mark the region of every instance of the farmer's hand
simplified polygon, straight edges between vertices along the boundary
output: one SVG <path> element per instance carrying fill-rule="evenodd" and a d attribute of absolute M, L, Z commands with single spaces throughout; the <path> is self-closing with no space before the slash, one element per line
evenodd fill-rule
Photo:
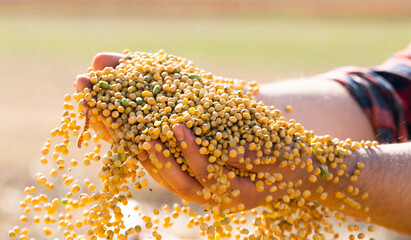
<path fill-rule="evenodd" d="M 188 166 L 192 171 L 195 177 L 191 177 L 187 172 L 181 170 L 180 166 L 176 161 L 173 156 L 164 157 L 162 153 L 155 152 L 154 144 L 158 143 L 162 144 L 163 149 L 167 148 L 158 140 L 151 140 L 152 149 L 147 152 L 140 153 L 138 157 L 141 163 L 155 180 L 177 195 L 184 199 L 200 204 L 204 205 L 208 203 L 211 206 L 215 205 L 215 201 L 198 194 L 203 188 L 212 189 L 212 185 L 216 183 L 216 179 L 213 177 L 209 178 L 207 168 L 209 164 L 208 157 L 199 153 L 199 147 L 195 142 L 195 137 L 191 131 L 183 125 L 177 124 L 172 129 L 179 143 Z M 272 164 L 254 165 L 250 170 L 250 165 L 240 161 L 240 158 L 248 158 L 252 161 L 257 158 L 255 151 L 248 150 L 248 145 L 245 145 L 243 154 L 239 154 L 235 157 L 229 157 L 227 164 L 232 167 L 255 174 L 261 173 L 280 173 L 276 183 L 268 185 L 264 178 L 252 180 L 248 177 L 235 176 L 233 179 L 227 178 L 230 183 L 229 187 L 226 192 L 235 191 L 241 193 L 237 197 L 233 197 L 231 202 L 223 204 L 224 208 L 238 207 L 236 209 L 250 209 L 261 205 L 271 199 L 275 200 L 287 195 L 286 189 L 277 189 L 278 181 L 282 181 L 287 182 L 305 178 L 307 174 L 306 170 L 291 171 L 288 165 L 281 167 L 279 166 L 283 159 L 280 155 L 277 162 Z M 101 70 L 108 66 L 114 68 L 117 64 L 122 55 L 115 53 L 101 53 L 95 56 L 92 62 L 92 70 Z M 105 134 L 104 139 L 108 141 L 111 137 L 109 133 L 110 126 L 105 121 L 103 116 L 102 120 L 91 124 L 91 127 L 96 131 L 102 130 Z M 149 159 L 149 154 L 156 154 L 158 160 L 164 167 L 167 162 L 171 163 L 171 168 L 160 168 L 157 173 L 153 173 L 154 166 Z M 80 75 L 77 79 L 77 90 L 80 91 L 87 87 L 93 87 L 87 75 Z M 223 166 L 223 174 L 228 175 L 230 170 L 225 166 Z M 258 189 L 256 185 L 256 181 L 261 181 L 263 188 Z M 187 144 L 187 148 L 183 148 L 180 143 L 184 140 Z M 83 112 L 87 111 L 87 107 L 83 107 Z M 212 193 L 222 194 L 217 190 Z M 240 203 L 244 205 L 239 207 Z M 88 114 L 92 114 L 90 110 Z"/>
<path fill-rule="evenodd" d="M 208 202 L 212 207 L 216 203 L 212 200 L 205 200 L 203 196 L 196 194 L 204 189 L 202 188 L 213 189 L 210 187 L 218 181 L 213 177 L 209 178 L 208 165 L 210 164 L 208 160 L 209 156 L 200 154 L 200 147 L 196 144 L 194 135 L 187 127 L 182 124 L 176 124 L 172 129 L 181 149 L 188 166 L 192 171 L 195 177 L 191 177 L 187 172 L 182 171 L 173 156 L 166 157 L 160 152 L 156 151 L 154 145 L 159 142 L 165 150 L 165 146 L 161 142 L 156 140 L 151 142 L 152 147 L 149 151 L 139 155 L 140 162 L 156 180 L 164 185 L 171 191 L 184 199 L 204 205 Z M 230 187 L 225 191 L 230 192 L 236 190 L 240 192 L 239 196 L 232 198 L 233 202 L 223 204 L 223 208 L 237 207 L 240 203 L 244 204 L 245 210 L 250 209 L 264 204 L 268 200 L 275 200 L 287 195 L 287 189 L 281 189 L 277 187 L 280 181 L 287 183 L 290 181 L 294 181 L 305 178 L 308 174 L 306 170 L 298 168 L 294 171 L 290 170 L 289 166 L 283 167 L 279 167 L 282 157 L 280 156 L 276 163 L 260 165 L 253 165 L 252 169 L 247 168 L 245 163 L 240 163 L 239 158 L 245 158 L 256 159 L 256 152 L 248 150 L 246 145 L 244 148 L 245 152 L 234 157 L 229 157 L 227 163 L 229 166 L 248 171 L 256 174 L 260 172 L 269 173 L 280 173 L 283 179 L 279 176 L 276 183 L 268 185 L 264 179 L 256 178 L 254 182 L 248 177 L 235 176 L 233 179 L 227 178 L 230 183 Z M 158 170 L 158 174 L 153 174 L 151 170 L 155 168 L 149 158 L 149 154 L 155 154 L 159 162 L 164 166 L 168 162 L 172 163 L 170 168 L 164 167 Z M 257 189 L 256 182 L 260 180 L 262 181 L 264 189 L 262 191 Z M 223 174 L 229 175 L 230 170 L 225 166 L 223 166 Z M 188 145 L 185 147 L 180 146 L 183 141 Z M 270 190 L 277 189 L 273 193 Z M 214 193 L 219 194 L 217 189 Z"/>

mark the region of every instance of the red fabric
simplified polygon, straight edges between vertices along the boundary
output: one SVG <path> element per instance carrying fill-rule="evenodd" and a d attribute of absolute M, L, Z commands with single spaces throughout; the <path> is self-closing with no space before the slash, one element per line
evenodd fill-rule
<path fill-rule="evenodd" d="M 337 81 L 346 87 L 363 109 L 373 126 L 376 134 L 376 138 L 381 142 L 403 142 L 408 141 L 411 136 L 411 43 L 407 48 L 397 53 L 380 65 L 372 69 L 357 67 L 345 67 L 334 70 L 323 75 L 323 77 Z"/>

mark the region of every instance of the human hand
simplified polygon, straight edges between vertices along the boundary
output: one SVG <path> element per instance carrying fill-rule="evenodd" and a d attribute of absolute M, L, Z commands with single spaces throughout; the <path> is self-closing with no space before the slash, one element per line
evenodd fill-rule
<path fill-rule="evenodd" d="M 115 68 L 118 64 L 123 55 L 118 53 L 109 53 L 104 52 L 98 54 L 93 58 L 92 63 L 92 70 L 94 71 L 98 70 L 102 70 L 106 67 L 111 67 Z M 107 141 L 112 137 L 110 133 L 110 126 L 106 122 L 104 117 L 100 117 L 100 121 L 90 121 L 90 127 L 96 131 L 94 132 L 103 131 L 103 139 Z M 80 74 L 82 75 L 78 75 L 75 83 L 77 92 L 82 92 L 86 88 L 92 88 L 93 84 L 91 82 L 89 77 L 85 74 Z M 81 110 L 84 115 L 92 116 L 91 110 L 87 106 L 87 102 L 82 98 L 79 103 Z"/>
<path fill-rule="evenodd" d="M 172 129 L 188 166 L 195 177 L 190 176 L 186 171 L 182 171 L 173 156 L 165 157 L 162 153 L 155 150 L 155 144 L 161 144 L 163 149 L 166 147 L 159 141 L 155 140 L 151 141 L 151 148 L 146 152 L 141 153 L 138 157 L 141 163 L 155 180 L 177 195 L 184 199 L 203 205 L 212 207 L 216 204 L 215 199 L 210 199 L 210 192 L 218 196 L 222 196 L 224 192 L 229 192 L 236 196 L 225 202 L 221 199 L 223 203 L 221 209 L 233 209 L 235 206 L 235 211 L 247 210 L 260 206 L 269 201 L 280 199 L 287 195 L 287 187 L 282 188 L 280 182 L 286 183 L 293 182 L 297 183 L 308 174 L 305 170 L 292 171 L 289 167 L 282 164 L 281 156 L 278 158 L 276 163 L 264 164 L 253 164 L 251 169 L 247 164 L 239 159 L 257 159 L 257 152 L 248 150 L 248 145 L 245 146 L 244 152 L 233 157 L 229 156 L 226 165 L 222 166 L 222 174 L 226 176 L 226 180 L 230 182 L 228 189 L 214 189 L 213 185 L 218 186 L 217 178 L 211 176 L 208 170 L 210 167 L 209 156 L 200 154 L 200 147 L 195 141 L 196 137 L 187 127 L 182 124 L 175 124 Z M 155 155 L 160 165 L 165 166 L 169 164 L 169 168 L 163 167 L 159 169 L 155 167 L 150 159 L 149 155 Z M 238 171 L 247 171 L 249 176 L 243 176 L 234 173 L 235 169 Z M 255 179 L 249 175 L 255 174 Z M 256 184 L 259 180 L 262 185 Z M 229 152 L 233 148 L 228 148 Z"/>
<path fill-rule="evenodd" d="M 218 202 L 222 203 L 222 209 L 232 208 L 236 211 L 254 208 L 263 204 L 268 201 L 275 200 L 287 195 L 286 187 L 276 187 L 281 185 L 277 183 L 282 181 L 282 185 L 303 178 L 304 174 L 291 171 L 287 161 L 282 160 L 282 153 L 278 152 L 277 161 L 269 164 L 256 164 L 252 161 L 257 158 L 257 152 L 249 150 L 247 145 L 242 147 L 242 153 L 228 158 L 226 165 L 220 166 L 225 180 L 229 182 L 228 188 L 220 185 L 217 190 L 217 178 L 209 175 L 210 163 L 207 156 L 199 153 L 199 147 L 195 142 L 195 137 L 189 129 L 182 124 L 174 125 L 172 129 L 179 143 L 188 166 L 192 172 L 192 176 L 186 172 L 181 170 L 181 165 L 177 163 L 173 156 L 164 157 L 164 155 L 155 151 L 155 144 L 161 144 L 163 150 L 166 147 L 158 140 L 151 141 L 152 148 L 147 152 L 140 153 L 138 157 L 142 164 L 148 171 L 155 180 L 177 195 L 184 199 L 203 205 L 212 207 Z M 108 66 L 113 67 L 117 66 L 118 62 L 122 55 L 114 53 L 101 53 L 95 56 L 92 62 L 92 70 L 101 70 Z M 108 141 L 113 136 L 110 132 L 110 125 L 106 123 L 105 119 L 102 114 L 99 121 L 91 121 L 90 125 L 96 132 L 100 130 L 104 132 L 104 139 Z M 87 75 L 80 75 L 77 79 L 77 91 L 83 91 L 86 87 L 91 88 L 93 85 Z M 150 154 L 155 155 L 162 166 L 169 166 L 158 169 L 149 158 Z M 87 103 L 83 100 L 80 104 L 84 113 L 91 115 L 90 111 L 86 106 Z M 227 192 L 234 197 L 228 198 L 223 198 Z M 185 149 L 181 144 L 183 141 L 188 145 Z M 239 172 L 244 173 L 249 176 L 241 176 Z M 245 161 L 244 159 L 250 159 L 250 162 Z"/>

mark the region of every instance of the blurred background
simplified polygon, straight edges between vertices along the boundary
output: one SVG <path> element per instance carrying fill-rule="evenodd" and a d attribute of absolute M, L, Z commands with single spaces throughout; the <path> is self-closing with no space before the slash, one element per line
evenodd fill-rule
<path fill-rule="evenodd" d="M 43 167 L 38 163 L 41 156 L 40 150 L 51 129 L 59 126 L 60 115 L 62 111 L 63 95 L 74 91 L 73 85 L 76 75 L 86 71 L 94 55 L 102 51 L 120 52 L 124 49 L 152 52 L 163 49 L 168 53 L 192 59 L 197 65 L 217 75 L 248 80 L 255 80 L 261 83 L 315 75 L 340 66 L 351 65 L 370 67 L 379 64 L 392 54 L 408 45 L 411 40 L 411 0 L 304 0 L 282 1 L 254 0 L 192 0 L 117 1 L 97 0 L 39 0 L 35 1 L 21 0 L 0 0 L 0 134 L 1 138 L 0 151 L 0 188 L 2 193 L 0 200 L 0 239 L 6 239 L 7 231 L 18 223 L 18 218 L 23 212 L 17 205 L 25 196 L 23 190 L 25 186 L 34 184 L 33 175 Z M 178 201 L 172 196 L 159 188 L 147 197 L 138 199 L 141 204 L 159 204 L 169 198 Z M 375 239 L 411 239 L 407 237 L 378 228 Z M 188 239 L 196 237 L 195 233 L 186 230 L 179 232 L 180 237 Z M 96 177 L 99 166 L 92 171 L 82 173 L 97 181 Z M 73 156 L 81 158 L 81 151 Z"/>

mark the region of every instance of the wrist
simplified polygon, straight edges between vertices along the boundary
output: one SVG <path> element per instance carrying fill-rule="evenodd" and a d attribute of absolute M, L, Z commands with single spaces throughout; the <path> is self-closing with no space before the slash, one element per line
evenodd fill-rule
<path fill-rule="evenodd" d="M 364 155 L 369 153 L 368 149 L 363 148 L 359 148 L 354 151 L 347 150 L 343 157 L 337 157 L 333 161 L 325 160 L 321 157 L 325 155 L 314 150 L 311 155 L 312 165 L 306 169 L 308 175 L 304 182 L 308 182 L 303 189 L 310 191 L 310 201 L 315 201 L 333 211 L 337 211 L 341 212 L 345 215 L 353 216 L 362 220 L 369 221 L 368 214 L 368 208 L 365 200 L 368 196 L 367 190 L 363 184 L 365 176 L 360 174 L 364 164 L 357 159 L 363 159 Z M 339 161 L 339 164 L 334 163 Z"/>

